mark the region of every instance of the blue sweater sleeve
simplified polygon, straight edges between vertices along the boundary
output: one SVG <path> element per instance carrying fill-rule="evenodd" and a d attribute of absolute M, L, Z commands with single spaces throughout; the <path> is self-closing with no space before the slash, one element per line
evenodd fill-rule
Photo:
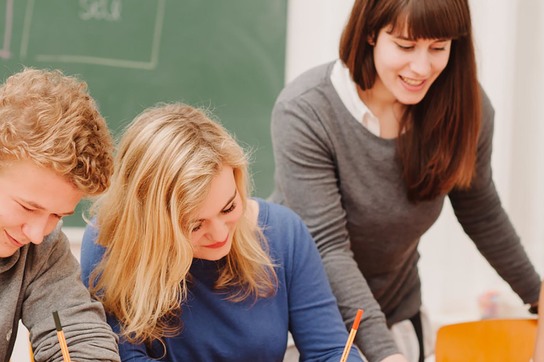
<path fill-rule="evenodd" d="M 300 361 L 339 361 L 348 337 L 348 333 L 342 319 L 323 267 L 317 248 L 306 227 L 299 217 L 292 211 L 277 205 L 271 205 L 270 223 L 276 225 L 266 225 L 265 230 L 270 243 L 283 243 L 283 266 L 289 302 L 289 328 L 301 357 Z M 356 348 L 352 347 L 348 361 L 363 361 Z"/>

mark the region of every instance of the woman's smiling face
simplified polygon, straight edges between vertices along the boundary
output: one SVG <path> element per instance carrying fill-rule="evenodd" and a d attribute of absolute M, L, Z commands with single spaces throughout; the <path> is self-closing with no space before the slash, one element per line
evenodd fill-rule
<path fill-rule="evenodd" d="M 243 209 L 240 196 L 237 189 L 233 169 L 228 166 L 224 166 L 221 170 L 214 178 L 211 184 L 209 192 L 204 202 L 193 221 L 193 228 L 191 232 L 191 242 L 193 246 L 194 254 L 194 258 L 209 260 L 219 260 L 228 254 L 232 245 L 233 235 L 239 220 L 243 213 Z"/>
<path fill-rule="evenodd" d="M 407 105 L 417 104 L 422 100 L 433 83 L 447 66 L 451 48 L 451 39 L 409 39 L 406 32 L 392 32 L 392 27 L 388 26 L 380 30 L 374 45 L 374 62 L 377 73 L 376 82 L 373 87 L 373 92 L 380 92 L 382 98 L 389 98 L 402 104 Z"/>

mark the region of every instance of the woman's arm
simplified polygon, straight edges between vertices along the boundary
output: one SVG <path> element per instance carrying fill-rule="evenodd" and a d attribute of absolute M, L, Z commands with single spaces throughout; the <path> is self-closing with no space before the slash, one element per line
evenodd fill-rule
<path fill-rule="evenodd" d="M 280 240 L 275 243 L 285 245 L 284 256 L 282 261 L 288 294 L 290 330 L 301 357 L 300 361 L 325 361 L 336 362 L 340 360 L 348 337 L 347 330 L 343 322 L 323 268 L 320 257 L 315 244 L 303 222 L 293 212 L 286 212 L 281 228 L 281 233 L 275 235 Z M 356 348 L 352 347 L 348 361 L 362 361 Z"/>
<path fill-rule="evenodd" d="M 506 281 L 525 303 L 535 303 L 538 299 L 540 284 L 540 278 L 527 255 L 513 226 L 508 216 L 503 208 L 492 178 L 491 161 L 493 134 L 493 125 L 494 111 L 487 96 L 483 93 L 483 104 L 484 114 L 480 135 L 477 158 L 476 175 L 471 186 L 468 190 L 453 190 L 449 195 L 455 213 L 465 232 L 474 242 L 478 249 L 502 278 Z"/>
<path fill-rule="evenodd" d="M 298 99 L 295 101 L 280 101 L 275 105 L 272 116 L 272 137 L 276 169 L 276 189 L 273 200 L 287 205 L 300 215 L 308 227 L 317 245 L 330 283 L 346 326 L 349 328 L 359 308 L 365 308 L 361 329 L 366 332 L 357 335 L 355 342 L 371 362 L 378 361 L 399 351 L 387 327 L 385 318 L 366 281 L 353 258 L 350 248 L 350 240 L 346 226 L 346 211 L 342 206 L 336 171 L 334 150 L 326 127 L 320 120 L 320 114 L 308 103 Z"/>

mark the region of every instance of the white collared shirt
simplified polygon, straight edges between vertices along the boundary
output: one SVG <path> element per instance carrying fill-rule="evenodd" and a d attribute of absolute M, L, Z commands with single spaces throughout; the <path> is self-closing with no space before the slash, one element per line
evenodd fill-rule
<path fill-rule="evenodd" d="M 380 135 L 380 124 L 378 119 L 368 108 L 360 98 L 358 94 L 356 85 L 353 81 L 351 77 L 348 69 L 341 60 L 337 60 L 333 67 L 330 78 L 333 85 L 337 93 L 345 106 L 352 115 L 356 119 L 373 134 L 379 137 Z"/>

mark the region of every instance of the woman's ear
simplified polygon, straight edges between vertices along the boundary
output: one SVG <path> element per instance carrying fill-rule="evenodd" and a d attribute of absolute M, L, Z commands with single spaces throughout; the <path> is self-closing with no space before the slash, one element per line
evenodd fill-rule
<path fill-rule="evenodd" d="M 367 37 L 367 42 L 370 46 L 374 47 L 375 45 L 375 38 L 373 34 Z"/>

